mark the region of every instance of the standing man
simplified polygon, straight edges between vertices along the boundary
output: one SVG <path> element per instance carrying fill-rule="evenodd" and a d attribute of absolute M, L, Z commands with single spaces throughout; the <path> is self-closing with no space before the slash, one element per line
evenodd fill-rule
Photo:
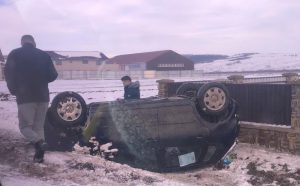
<path fill-rule="evenodd" d="M 125 76 L 121 78 L 121 80 L 124 86 L 124 98 L 125 100 L 136 99 L 140 99 L 140 86 L 139 81 L 133 82 L 132 81 L 130 77 L 129 76 Z"/>
<path fill-rule="evenodd" d="M 11 94 L 16 96 L 18 110 L 19 128 L 24 137 L 32 143 L 35 149 L 34 162 L 42 163 L 44 159 L 44 153 L 46 145 L 44 141 L 44 123 L 49 101 L 49 93 L 48 84 L 56 79 L 58 74 L 49 55 L 45 52 L 36 48 L 36 44 L 33 37 L 30 35 L 24 35 L 21 39 L 21 43 L 22 47 L 11 51 L 8 56 L 5 68 L 5 77 L 7 84 L 7 86 Z"/>

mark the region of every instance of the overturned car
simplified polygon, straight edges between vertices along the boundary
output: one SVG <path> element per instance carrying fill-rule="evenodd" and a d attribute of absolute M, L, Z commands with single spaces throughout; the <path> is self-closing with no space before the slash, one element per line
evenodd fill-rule
<path fill-rule="evenodd" d="M 187 83 L 178 88 L 177 92 L 177 96 L 165 98 L 153 97 L 136 100 L 124 101 L 97 102 L 87 105 L 82 97 L 76 93 L 72 92 L 64 92 L 57 95 L 53 100 L 51 106 L 48 110 L 45 127 L 45 139 L 51 149 L 64 151 L 72 149 L 75 143 L 79 141 L 84 144 L 88 144 L 90 137 L 95 137 L 100 144 L 112 143 L 112 148 L 118 149 L 118 154 L 114 157 L 114 161 L 125 162 L 130 165 L 152 171 L 173 171 L 185 169 L 193 167 L 201 167 L 215 164 L 221 160 L 232 148 L 235 144 L 239 129 L 237 110 L 237 105 L 235 101 L 230 98 L 228 90 L 223 84 L 217 83 L 210 83 L 202 85 L 200 88 L 195 88 L 192 83 Z"/>

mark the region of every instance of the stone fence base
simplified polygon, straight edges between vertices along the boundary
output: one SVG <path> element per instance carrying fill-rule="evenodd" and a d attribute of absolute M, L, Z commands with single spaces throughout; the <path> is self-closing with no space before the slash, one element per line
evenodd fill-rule
<path fill-rule="evenodd" d="M 241 127 L 239 137 L 239 141 L 242 142 L 247 143 L 258 144 L 267 147 L 274 148 L 280 151 L 281 151 L 289 152 L 295 154 L 300 154 L 300 131 L 284 126 L 268 125 L 249 123 L 245 122 L 241 122 Z"/>

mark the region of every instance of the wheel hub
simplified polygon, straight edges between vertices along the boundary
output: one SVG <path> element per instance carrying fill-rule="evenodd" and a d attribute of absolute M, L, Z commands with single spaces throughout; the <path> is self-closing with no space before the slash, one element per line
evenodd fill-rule
<path fill-rule="evenodd" d="M 226 102 L 226 96 L 224 90 L 220 89 L 222 88 L 214 87 L 213 87 L 206 91 L 206 93 L 204 95 L 204 102 L 206 107 L 211 110 L 217 111 L 221 109 L 222 109 Z"/>
<path fill-rule="evenodd" d="M 66 121 L 74 121 L 80 117 L 82 110 L 81 104 L 76 98 L 72 97 L 68 97 L 58 103 L 57 112 L 58 114 L 61 118 L 62 119 Z"/>
<path fill-rule="evenodd" d="M 70 104 L 69 103 L 66 107 L 66 112 L 68 113 L 72 113 L 74 110 L 74 106 Z"/>
<path fill-rule="evenodd" d="M 216 95 L 212 95 L 211 98 L 212 102 L 217 102 L 218 100 L 218 96 Z"/>

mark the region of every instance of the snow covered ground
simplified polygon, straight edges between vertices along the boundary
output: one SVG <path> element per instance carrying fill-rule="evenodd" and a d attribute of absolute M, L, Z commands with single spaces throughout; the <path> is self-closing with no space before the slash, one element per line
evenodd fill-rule
<path fill-rule="evenodd" d="M 34 151 L 30 145 L 24 140 L 18 129 L 17 112 L 15 100 L 11 95 L 5 96 L 8 92 L 5 82 L 0 82 L 0 118 L 0 181 L 3 186 L 13 186 L 17 185 L 28 186 L 78 185 L 189 185 L 222 185 L 235 186 L 260 185 L 264 184 L 271 185 L 300 185 L 300 157 L 284 153 L 278 153 L 271 149 L 266 149 L 255 145 L 243 144 L 239 144 L 232 155 L 233 161 L 228 169 L 219 170 L 212 168 L 199 169 L 182 172 L 160 174 L 129 167 L 129 166 L 105 160 L 97 156 L 90 156 L 84 149 L 76 147 L 76 150 L 72 152 L 48 152 L 45 156 L 45 164 L 36 164 L 32 163 L 32 158 Z M 105 81 L 95 80 L 75 80 L 69 81 L 57 81 L 50 86 L 51 100 L 58 92 L 72 90 L 78 92 L 84 97 L 87 102 L 102 101 L 107 101 L 122 97 L 123 93 L 123 88 L 119 81 L 109 80 Z M 157 93 L 157 85 L 155 80 L 141 80 L 141 93 L 142 97 L 155 96 Z M 200 76 L 198 80 L 208 79 Z M 218 77 L 208 77 L 213 79 Z"/>
<path fill-rule="evenodd" d="M 217 60 L 213 62 L 207 63 L 199 63 L 194 66 L 198 70 L 202 70 L 205 72 L 231 72 L 254 71 L 261 71 L 284 70 L 300 70 L 300 54 L 294 53 L 289 54 L 275 53 L 269 53 L 261 54 L 258 53 L 254 54 L 247 55 L 243 54 L 238 54 L 231 56 L 227 59 Z"/>

